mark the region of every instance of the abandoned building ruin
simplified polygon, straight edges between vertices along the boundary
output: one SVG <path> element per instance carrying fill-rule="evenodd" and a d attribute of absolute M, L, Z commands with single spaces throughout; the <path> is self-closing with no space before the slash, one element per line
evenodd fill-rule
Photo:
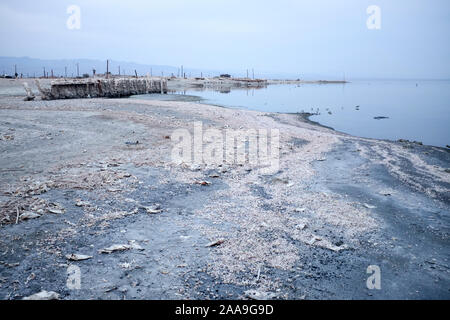
<path fill-rule="evenodd" d="M 102 79 L 80 79 L 60 80 L 52 81 L 49 88 L 43 88 L 37 79 L 36 84 L 43 100 L 67 99 L 104 97 L 113 98 L 127 97 L 133 95 L 154 93 L 167 94 L 167 80 L 163 79 L 154 79 L 146 77 L 147 78 L 124 78 Z"/>

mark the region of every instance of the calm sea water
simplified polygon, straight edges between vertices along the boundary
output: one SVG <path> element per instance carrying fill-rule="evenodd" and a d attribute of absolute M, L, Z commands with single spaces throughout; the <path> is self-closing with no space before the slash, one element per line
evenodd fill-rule
<path fill-rule="evenodd" d="M 429 145 L 442 146 L 450 145 L 450 81 L 360 81 L 343 84 L 272 85 L 262 89 L 234 90 L 229 92 L 188 90 L 168 95 L 165 99 L 197 100 L 205 103 L 231 107 L 270 112 L 292 113 L 301 112 L 318 112 L 311 119 L 336 130 L 357 136 L 392 140 L 405 139 L 419 141 Z M 374 119 L 377 117 L 387 117 L 382 119 Z"/>

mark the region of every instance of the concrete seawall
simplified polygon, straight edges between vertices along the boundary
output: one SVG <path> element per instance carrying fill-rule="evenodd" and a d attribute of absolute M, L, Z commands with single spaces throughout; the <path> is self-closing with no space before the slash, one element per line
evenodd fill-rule
<path fill-rule="evenodd" d="M 138 78 L 116 78 L 112 79 L 87 79 L 65 80 L 60 80 L 52 81 L 50 88 L 42 88 L 38 80 L 36 83 L 41 94 L 43 100 L 69 99 L 82 98 L 108 97 L 113 98 L 126 97 L 131 95 L 155 93 L 167 93 L 167 81 L 164 79 Z"/>

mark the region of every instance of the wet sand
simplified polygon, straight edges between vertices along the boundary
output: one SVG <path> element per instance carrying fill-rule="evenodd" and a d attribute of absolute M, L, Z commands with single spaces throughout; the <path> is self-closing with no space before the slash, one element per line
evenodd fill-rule
<path fill-rule="evenodd" d="M 311 123 L 300 115 L 267 113 L 223 108 L 181 101 L 149 101 L 137 99 L 84 99 L 24 102 L 18 81 L 1 80 L 0 85 L 0 180 L 0 233 L 0 299 L 17 299 L 45 290 L 59 293 L 62 299 L 251 299 L 248 290 L 255 290 L 267 297 L 279 299 L 448 299 L 450 295 L 449 255 L 450 153 L 445 149 L 404 142 L 393 142 L 353 137 Z M 176 128 L 192 130 L 195 121 L 202 121 L 204 129 L 280 129 L 280 171 L 266 176 L 248 165 L 194 166 L 171 163 L 172 142 L 168 138 Z M 381 290 L 369 290 L 366 285 L 368 265 L 379 265 L 381 272 Z M 66 286 L 68 265 L 77 265 L 81 271 L 81 290 L 72 290 Z M 124 251 L 107 254 L 98 251 L 115 244 L 139 244 Z M 36 212 L 41 217 L 16 223 L 17 213 Z M 72 253 L 90 255 L 91 259 L 75 262 L 67 260 L 65 256 Z M 197 181 L 210 181 L 210 186 L 198 185 Z M 215 247 L 206 245 L 219 240 L 224 241 Z"/>

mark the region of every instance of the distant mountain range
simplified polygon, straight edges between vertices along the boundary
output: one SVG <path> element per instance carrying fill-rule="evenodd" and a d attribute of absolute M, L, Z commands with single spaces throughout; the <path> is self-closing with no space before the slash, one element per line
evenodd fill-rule
<path fill-rule="evenodd" d="M 107 61 L 91 59 L 49 60 L 26 57 L 0 57 L 0 74 L 13 76 L 16 69 L 19 76 L 28 77 L 39 77 L 44 76 L 44 68 L 49 77 L 53 73 L 54 76 L 59 77 L 67 75 L 69 77 L 86 74 L 92 75 L 94 68 L 97 74 L 105 74 L 107 66 Z M 119 66 L 121 75 L 135 75 L 135 70 L 140 75 L 151 74 L 155 76 L 160 76 L 181 75 L 181 67 L 162 65 L 149 65 L 129 62 L 109 60 L 109 71 L 113 74 L 119 74 Z M 230 74 L 234 77 L 246 77 L 246 70 L 239 71 L 233 70 L 201 70 L 184 66 L 183 69 L 187 77 L 198 77 L 202 75 L 208 77 L 212 77 L 224 73 Z M 280 73 L 262 72 L 255 69 L 255 78 L 261 78 L 284 79 L 322 79 L 317 75 L 303 75 L 291 73 Z M 248 76 L 252 77 L 251 69 Z"/>
<path fill-rule="evenodd" d="M 0 57 L 0 75 L 6 75 L 13 76 L 16 69 L 19 76 L 28 77 L 42 77 L 45 71 L 50 77 L 52 70 L 54 76 L 58 77 L 65 76 L 67 69 L 67 76 L 69 77 L 86 74 L 92 75 L 94 68 L 97 74 L 104 74 L 106 71 L 106 60 L 90 59 L 59 59 L 55 60 L 24 57 Z M 119 65 L 121 75 L 135 75 L 135 70 L 140 75 L 152 74 L 154 76 L 171 76 L 172 74 L 176 76 L 181 75 L 181 66 L 157 65 L 151 65 L 113 60 L 109 60 L 109 71 L 113 74 L 119 74 Z M 344 75 L 339 76 L 331 74 L 295 73 L 293 72 L 272 72 L 259 70 L 255 70 L 255 78 L 278 79 L 326 80 L 344 80 Z M 246 70 L 218 70 L 191 68 L 183 65 L 183 70 L 187 77 L 198 77 L 202 75 L 205 77 L 211 77 L 226 73 L 236 77 L 246 77 Z M 358 77 L 347 77 L 346 80 L 421 80 L 428 80 L 426 79 L 388 78 Z M 248 69 L 249 75 L 252 78 L 252 70 Z"/>
<path fill-rule="evenodd" d="M 81 76 L 84 74 L 88 74 L 92 75 L 94 68 L 97 74 L 102 74 L 106 72 L 107 66 L 107 61 L 89 59 L 59 60 L 47 60 L 24 57 L 0 57 L 0 70 L 1 74 L 14 75 L 16 69 L 19 75 L 28 76 L 44 76 L 44 70 L 50 76 L 53 70 L 54 76 Z M 119 66 L 121 75 L 134 75 L 136 71 L 140 75 L 151 74 L 160 76 L 163 72 L 165 76 L 173 74 L 177 75 L 178 71 L 178 67 L 155 65 L 148 65 L 119 61 L 109 60 L 109 71 L 113 74 L 119 74 Z M 194 72 L 194 70 L 186 70 L 186 72 Z"/>

